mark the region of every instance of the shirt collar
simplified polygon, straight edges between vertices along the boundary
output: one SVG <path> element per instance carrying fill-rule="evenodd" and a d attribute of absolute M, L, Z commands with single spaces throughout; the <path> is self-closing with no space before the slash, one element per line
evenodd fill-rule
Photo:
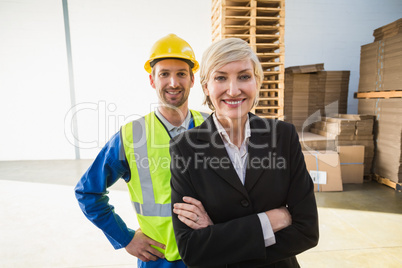
<path fill-rule="evenodd" d="M 218 132 L 222 138 L 223 140 L 224 138 L 227 142 L 232 143 L 230 140 L 228 135 L 226 131 L 222 125 L 221 125 L 216 116 L 214 112 L 212 116 L 212 117 Z M 247 115 L 247 119 L 245 123 L 244 138 L 244 139 L 242 143 L 243 145 L 244 141 L 248 140 L 251 135 L 249 117 L 249 115 Z"/>
<path fill-rule="evenodd" d="M 180 126 L 175 126 L 170 123 L 160 112 L 158 108 L 157 109 L 156 107 L 155 112 L 156 115 L 167 129 L 169 132 L 175 129 L 178 129 L 183 128 L 187 130 L 188 129 L 191 118 L 191 114 L 189 110 L 184 121 L 183 122 Z"/>

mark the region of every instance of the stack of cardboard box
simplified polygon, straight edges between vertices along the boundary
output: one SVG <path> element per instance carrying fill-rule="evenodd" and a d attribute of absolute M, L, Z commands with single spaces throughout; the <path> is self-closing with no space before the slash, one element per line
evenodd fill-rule
<path fill-rule="evenodd" d="M 389 37 L 361 46 L 360 74 L 359 87 L 358 91 L 361 92 L 380 91 L 391 90 L 402 90 L 402 32 Z M 402 29 L 402 25 L 392 24 L 396 28 Z"/>
<path fill-rule="evenodd" d="M 329 115 L 347 112 L 347 104 L 349 83 L 350 71 L 319 71 L 318 74 L 318 82 L 319 94 L 323 95 L 317 97 L 324 101 L 321 101 L 318 106 L 321 110 L 321 114 L 329 116 Z M 334 103 L 334 105 L 330 105 Z"/>
<path fill-rule="evenodd" d="M 378 175 L 398 183 L 402 182 L 402 170 L 401 166 L 402 160 L 402 98 L 388 98 L 390 91 L 398 91 L 402 90 L 402 18 L 396 21 L 375 30 L 373 34 L 375 38 L 374 42 L 361 47 L 359 92 L 375 92 L 377 97 L 373 99 L 359 99 L 358 108 L 358 112 L 362 114 L 370 114 L 376 116 L 376 122 L 374 130 L 376 144 L 375 157 L 373 168 L 373 172 Z"/>
<path fill-rule="evenodd" d="M 359 113 L 372 114 L 376 116 L 376 123 L 374 131 L 376 144 L 375 153 L 375 159 L 373 165 L 373 172 L 380 176 L 391 180 L 396 183 L 402 183 L 402 101 L 399 97 L 394 99 L 363 99 L 359 100 Z"/>
<path fill-rule="evenodd" d="M 309 132 L 299 132 L 298 135 L 299 135 L 299 139 L 302 150 L 309 151 L 321 151 L 332 150 L 336 150 L 335 141 L 335 139 L 330 138 Z"/>
<path fill-rule="evenodd" d="M 343 184 L 354 183 L 363 183 L 364 173 L 364 152 L 365 146 L 361 145 L 348 145 L 346 146 L 338 146 L 337 151 L 329 149 L 325 150 L 305 150 L 304 147 L 303 153 L 307 169 L 314 183 L 314 187 L 315 191 L 343 191 Z"/>
<path fill-rule="evenodd" d="M 318 95 L 318 82 L 316 74 L 304 73 L 285 73 L 285 88 L 284 107 L 285 121 L 293 123 L 298 131 L 303 131 L 308 123 L 306 123 L 308 118 L 313 115 L 317 111 L 319 111 L 317 104 L 319 101 L 317 97 Z M 315 119 L 316 117 L 321 115 L 319 113 L 314 115 Z"/>
<path fill-rule="evenodd" d="M 337 116 L 327 117 L 322 117 L 320 121 L 313 123 L 310 132 L 321 135 L 330 139 L 334 139 L 336 147 L 342 146 L 361 145 L 365 146 L 364 153 L 364 174 L 371 174 L 372 163 L 374 156 L 374 143 L 373 132 L 374 116 L 370 115 L 366 115 L 338 114 Z"/>
<path fill-rule="evenodd" d="M 324 64 L 320 64 L 289 67 L 285 69 L 285 84 L 284 105 L 285 121 L 293 123 L 298 131 L 306 131 L 311 123 L 319 120 L 320 116 L 328 116 L 333 114 L 346 113 L 347 109 L 347 102 L 348 90 L 350 71 L 324 71 Z"/>
<path fill-rule="evenodd" d="M 391 37 L 402 33 L 402 18 L 391 23 L 374 30 L 373 35 L 375 38 L 374 42 L 382 40 L 386 38 L 390 38 Z"/>
<path fill-rule="evenodd" d="M 286 72 L 295 74 L 302 73 L 315 73 L 319 71 L 323 71 L 324 69 L 324 64 L 322 63 L 318 63 L 320 64 L 316 64 L 297 66 L 293 66 L 285 68 Z"/>

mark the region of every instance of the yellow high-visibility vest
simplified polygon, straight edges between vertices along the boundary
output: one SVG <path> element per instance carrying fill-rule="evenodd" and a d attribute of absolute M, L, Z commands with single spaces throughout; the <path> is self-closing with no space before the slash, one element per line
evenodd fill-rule
<path fill-rule="evenodd" d="M 178 251 L 173 229 L 171 217 L 171 194 L 170 181 L 171 177 L 170 166 L 171 159 L 169 151 L 169 146 L 170 136 L 166 129 L 153 112 L 141 118 L 124 125 L 121 130 L 123 144 L 127 161 L 129 165 L 131 174 L 130 181 L 127 183 L 132 203 L 136 211 L 139 224 L 142 232 L 152 239 L 166 245 L 166 250 L 156 247 L 155 248 L 163 253 L 168 261 L 173 261 L 181 259 Z M 209 115 L 195 111 L 190 110 L 194 121 L 194 126 L 199 126 L 205 119 Z"/>

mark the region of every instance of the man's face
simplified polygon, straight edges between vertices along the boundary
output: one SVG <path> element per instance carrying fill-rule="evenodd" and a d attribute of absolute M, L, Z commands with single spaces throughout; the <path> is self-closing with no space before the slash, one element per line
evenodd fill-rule
<path fill-rule="evenodd" d="M 159 101 L 170 106 L 173 106 L 178 108 L 188 103 L 187 102 L 190 90 L 193 86 L 194 82 L 194 76 L 190 72 L 190 66 L 185 62 L 180 60 L 174 59 L 165 59 L 167 60 L 162 60 L 156 63 L 153 68 L 153 76 L 152 74 L 149 76 L 151 85 L 156 90 L 158 95 Z"/>

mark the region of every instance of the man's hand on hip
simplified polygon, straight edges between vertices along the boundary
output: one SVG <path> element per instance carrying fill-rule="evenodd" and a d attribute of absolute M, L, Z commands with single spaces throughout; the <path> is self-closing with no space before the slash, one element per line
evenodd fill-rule
<path fill-rule="evenodd" d="M 136 257 L 145 262 L 151 261 L 155 261 L 159 258 L 164 258 L 163 254 L 151 246 L 152 245 L 160 248 L 165 249 L 165 245 L 153 240 L 147 236 L 139 229 L 137 229 L 134 236 L 131 241 L 125 248 L 128 253 Z"/>

